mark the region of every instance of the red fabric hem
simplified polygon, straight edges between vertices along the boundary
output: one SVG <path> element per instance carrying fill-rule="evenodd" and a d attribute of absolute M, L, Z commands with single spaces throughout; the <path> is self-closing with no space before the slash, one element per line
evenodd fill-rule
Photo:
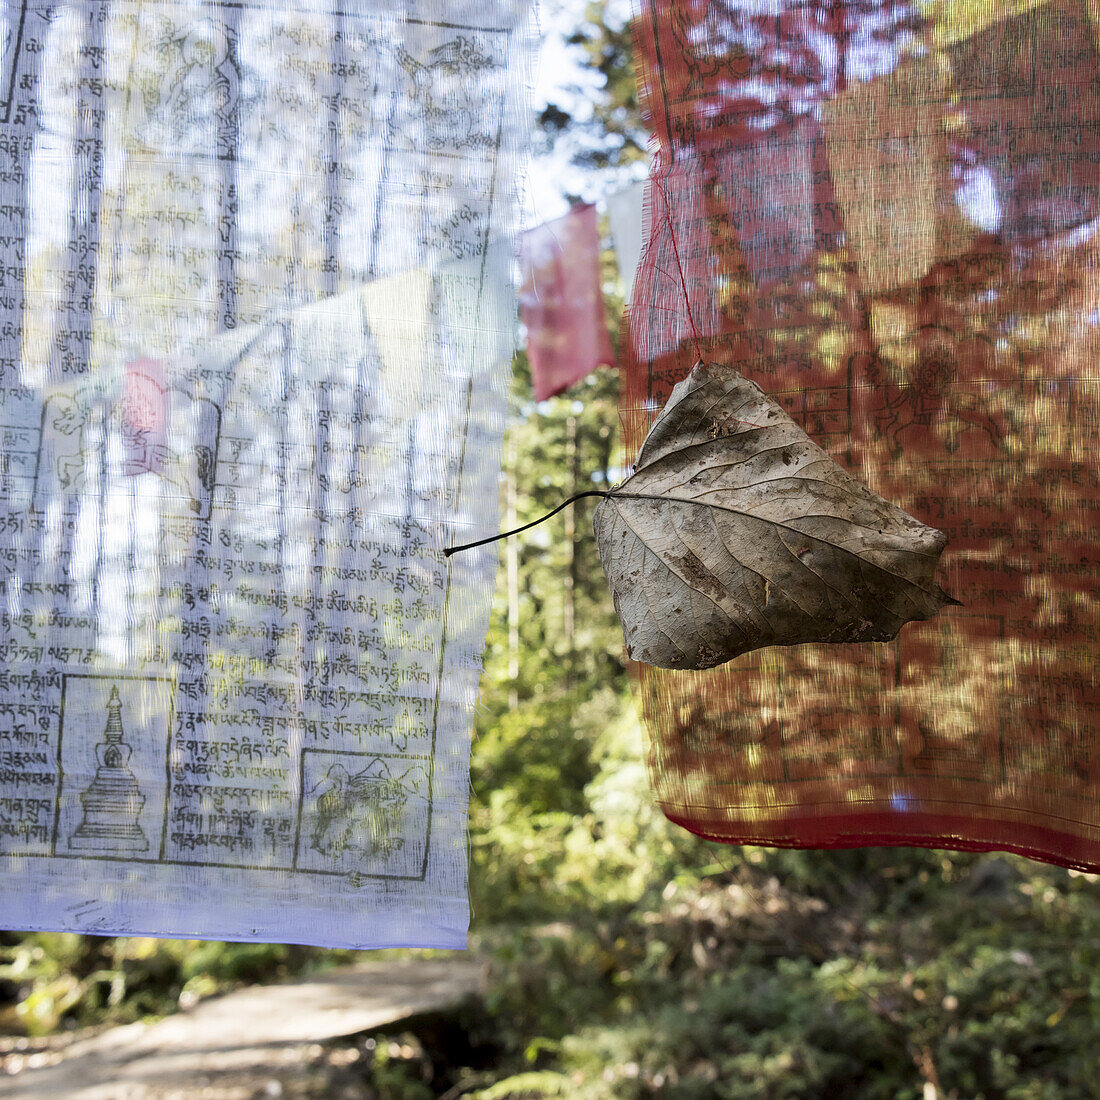
<path fill-rule="evenodd" d="M 874 846 L 918 847 L 973 852 L 1006 852 L 1085 872 L 1100 873 L 1100 863 L 1077 853 L 1095 848 L 1093 843 L 1078 835 L 1029 824 L 1000 825 L 987 819 L 944 815 L 876 813 L 820 817 L 788 817 L 772 831 L 762 830 L 759 835 L 735 832 L 734 823 L 707 821 L 679 815 L 662 806 L 669 820 L 701 838 L 726 844 L 799 849 L 841 849 Z M 909 827 L 900 828 L 902 820 Z"/>

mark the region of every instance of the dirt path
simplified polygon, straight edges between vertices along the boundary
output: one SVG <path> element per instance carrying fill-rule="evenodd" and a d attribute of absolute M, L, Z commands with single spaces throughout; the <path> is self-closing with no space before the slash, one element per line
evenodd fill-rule
<path fill-rule="evenodd" d="M 484 970 L 480 962 L 456 953 L 453 957 L 384 961 L 343 968 L 281 985 L 253 987 L 210 999 L 155 1024 L 118 1027 L 64 1045 L 4 1059 L 8 1076 L 0 1078 L 0 1099 L 33 1100 L 46 1097 L 70 1100 L 174 1100 L 198 1096 L 215 1100 L 255 1100 L 259 1097 L 324 1096 L 368 1096 L 368 1091 L 340 1088 L 317 1084 L 326 1069 L 355 1061 L 361 1053 L 356 1044 L 332 1041 L 381 1029 L 418 1014 L 448 1010 L 483 992 Z"/>

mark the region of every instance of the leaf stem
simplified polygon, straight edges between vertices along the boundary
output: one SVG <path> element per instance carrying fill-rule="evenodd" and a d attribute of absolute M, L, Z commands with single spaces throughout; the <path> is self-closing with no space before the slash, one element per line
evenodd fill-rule
<path fill-rule="evenodd" d="M 444 548 L 444 554 L 447 558 L 454 554 L 503 539 L 527 530 L 546 521 L 568 506 L 583 498 L 597 496 L 605 498 L 611 494 L 612 490 L 591 490 L 575 494 L 564 501 L 551 511 L 540 518 L 516 528 L 461 545 L 457 545 Z"/>

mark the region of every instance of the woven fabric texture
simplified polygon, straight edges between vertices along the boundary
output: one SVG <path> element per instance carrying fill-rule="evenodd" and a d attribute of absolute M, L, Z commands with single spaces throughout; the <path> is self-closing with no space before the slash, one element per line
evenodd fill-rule
<path fill-rule="evenodd" d="M 515 309 L 511 270 L 528 30 L 523 0 L 410 0 L 188 3 L 168 0 L 5 3 L 0 24 L 0 648 L 0 926 L 368 946 L 465 946 L 469 729 L 493 585 L 495 553 L 481 549 L 446 562 L 443 546 L 496 524 L 496 486 Z"/>
<path fill-rule="evenodd" d="M 904 628 L 893 643 L 765 649 L 704 674 L 637 669 L 658 798 L 669 817 L 699 834 L 731 842 L 814 847 L 902 844 L 967 849 L 1007 849 L 1073 867 L 1100 869 L 1100 717 L 1097 670 L 1100 497 L 1100 383 L 1095 369 L 1100 342 L 1100 69 L 1094 13 L 1077 0 L 997 5 L 958 2 L 644 0 L 637 6 L 636 51 L 657 153 L 647 199 L 651 230 L 632 293 L 621 409 L 631 456 L 674 386 L 699 359 L 737 369 L 771 393 L 816 442 L 878 492 L 949 536 L 939 579 L 961 605 Z"/>

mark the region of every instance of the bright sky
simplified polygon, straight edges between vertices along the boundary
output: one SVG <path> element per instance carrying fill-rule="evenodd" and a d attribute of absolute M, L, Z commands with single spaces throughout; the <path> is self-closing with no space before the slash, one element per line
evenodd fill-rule
<path fill-rule="evenodd" d="M 553 102 L 579 120 L 591 118 L 591 100 L 604 84 L 602 75 L 589 66 L 582 48 L 566 46 L 564 38 L 584 21 L 589 0 L 541 0 L 537 7 L 541 41 L 536 63 L 531 101 L 535 114 Z M 565 193 L 581 194 L 588 201 L 598 201 L 641 175 L 641 166 L 635 166 L 633 173 L 586 170 L 568 163 L 575 146 L 562 140 L 551 154 L 532 159 L 523 211 L 523 225 L 530 227 L 567 213 L 569 206 L 564 197 Z M 606 19 L 625 24 L 630 15 L 630 0 L 604 0 Z"/>

